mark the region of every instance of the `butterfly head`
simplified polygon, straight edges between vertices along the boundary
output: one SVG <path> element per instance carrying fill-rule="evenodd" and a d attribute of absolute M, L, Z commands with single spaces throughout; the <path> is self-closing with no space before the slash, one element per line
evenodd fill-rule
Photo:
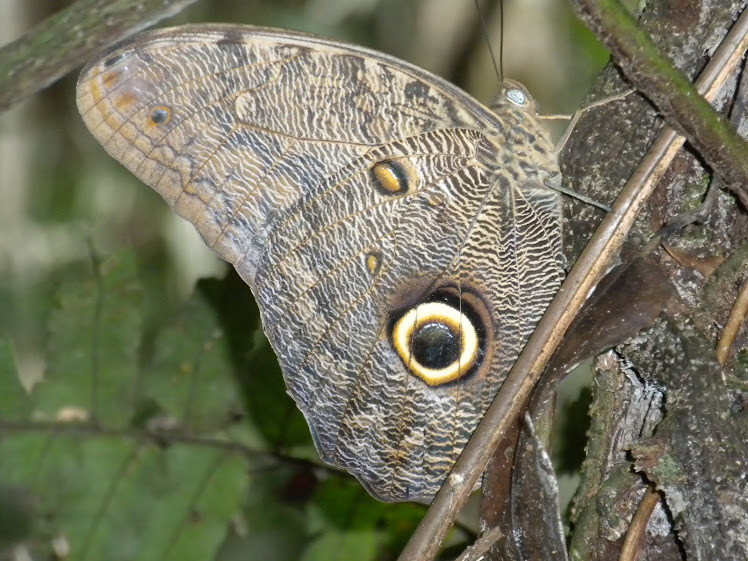
<path fill-rule="evenodd" d="M 504 80 L 499 93 L 490 104 L 490 108 L 497 113 L 503 113 L 509 111 L 517 111 L 533 115 L 534 116 L 538 114 L 538 105 L 523 85 L 518 82 L 510 80 Z"/>

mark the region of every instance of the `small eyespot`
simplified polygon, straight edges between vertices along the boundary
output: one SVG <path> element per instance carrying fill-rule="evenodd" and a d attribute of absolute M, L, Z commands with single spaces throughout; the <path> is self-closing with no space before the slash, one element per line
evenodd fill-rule
<path fill-rule="evenodd" d="M 376 163 L 371 169 L 372 176 L 376 186 L 381 193 L 387 195 L 402 195 L 408 193 L 415 187 L 416 173 L 415 171 L 407 160 L 387 160 Z"/>
<path fill-rule="evenodd" d="M 382 263 L 382 253 L 378 250 L 373 250 L 365 254 L 364 259 L 366 267 L 370 275 L 374 277 L 378 274 L 381 269 Z"/>
<path fill-rule="evenodd" d="M 528 101 L 526 93 L 522 89 L 512 87 L 507 89 L 504 94 L 507 99 L 512 103 L 517 106 L 522 107 L 526 105 Z"/>
<path fill-rule="evenodd" d="M 149 115 L 149 119 L 151 123 L 158 126 L 165 124 L 169 122 L 171 118 L 171 112 L 169 108 L 164 106 L 157 106 L 152 109 Z"/>
<path fill-rule="evenodd" d="M 435 386 L 456 380 L 469 372 L 476 364 L 481 354 L 479 337 L 475 326 L 469 317 L 459 309 L 443 302 L 434 301 L 422 303 L 408 310 L 394 325 L 392 333 L 392 345 L 409 371 L 429 385 Z"/>

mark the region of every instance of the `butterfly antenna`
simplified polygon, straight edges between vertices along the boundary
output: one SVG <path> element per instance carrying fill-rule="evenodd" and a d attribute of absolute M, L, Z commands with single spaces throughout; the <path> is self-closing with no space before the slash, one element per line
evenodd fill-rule
<path fill-rule="evenodd" d="M 504 23 L 503 4 L 503 0 L 499 0 L 500 22 L 500 28 L 499 65 L 493 51 L 484 14 L 479 5 L 479 0 L 474 0 L 475 5 L 480 19 L 483 32 L 485 38 L 495 71 L 499 79 L 499 82 L 503 82 L 503 29 Z"/>

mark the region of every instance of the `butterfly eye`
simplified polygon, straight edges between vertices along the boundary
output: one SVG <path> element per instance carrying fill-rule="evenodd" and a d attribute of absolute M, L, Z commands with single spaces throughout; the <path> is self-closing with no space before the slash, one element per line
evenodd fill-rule
<path fill-rule="evenodd" d="M 527 96 L 525 92 L 521 89 L 512 87 L 507 89 L 504 94 L 507 99 L 512 103 L 517 106 L 522 107 L 527 104 Z"/>
<path fill-rule="evenodd" d="M 375 164 L 371 169 L 372 176 L 377 187 L 384 195 L 402 195 L 407 193 L 412 190 L 415 184 L 415 171 L 408 162 L 392 160 L 387 160 Z"/>
<path fill-rule="evenodd" d="M 408 369 L 429 385 L 434 386 L 453 381 L 468 373 L 475 365 L 480 355 L 480 346 L 478 334 L 474 325 L 470 318 L 457 308 L 443 302 L 426 302 L 418 305 L 406 312 L 394 325 L 392 336 L 393 346 Z"/>

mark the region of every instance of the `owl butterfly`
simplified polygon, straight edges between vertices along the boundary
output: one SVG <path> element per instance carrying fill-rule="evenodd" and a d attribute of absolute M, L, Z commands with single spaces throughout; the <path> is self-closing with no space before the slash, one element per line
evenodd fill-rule
<path fill-rule="evenodd" d="M 87 127 L 108 151 L 194 225 L 208 246 L 235 267 L 255 295 L 267 336 L 280 361 L 288 391 L 305 416 L 322 460 L 352 472 L 377 499 L 431 502 L 560 283 L 560 198 L 547 186 L 560 179 L 555 153 L 536 115 L 536 106 L 519 84 L 505 84 L 491 111 L 446 81 L 398 59 L 360 47 L 295 32 L 229 25 L 196 25 L 143 33 L 112 47 L 82 70 L 76 100 Z"/>

